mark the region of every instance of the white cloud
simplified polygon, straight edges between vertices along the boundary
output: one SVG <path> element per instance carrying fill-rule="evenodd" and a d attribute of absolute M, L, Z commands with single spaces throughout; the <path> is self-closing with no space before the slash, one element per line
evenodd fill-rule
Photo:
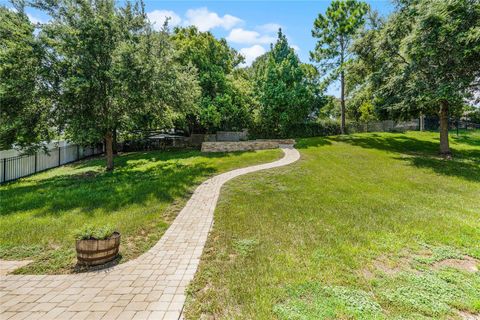
<path fill-rule="evenodd" d="M 300 51 L 300 47 L 296 45 L 289 45 L 298 53 Z"/>
<path fill-rule="evenodd" d="M 30 14 L 27 14 L 27 16 L 31 23 L 32 22 L 33 24 L 42 23 L 43 23 L 43 20 L 34 16 Z"/>
<path fill-rule="evenodd" d="M 180 24 L 182 19 L 175 12 L 168 10 L 154 10 L 154 11 L 147 13 L 148 18 L 153 25 L 154 29 L 159 30 L 162 28 L 164 23 L 167 18 L 170 18 L 169 22 L 169 26 L 176 26 Z"/>
<path fill-rule="evenodd" d="M 261 25 L 256 27 L 256 29 L 262 32 L 267 33 L 274 33 L 278 32 L 279 29 L 283 27 L 279 24 L 275 23 L 266 23 L 268 24 Z"/>
<path fill-rule="evenodd" d="M 197 27 L 200 31 L 207 31 L 217 27 L 221 27 L 227 30 L 229 30 L 235 26 L 243 22 L 240 18 L 227 14 L 221 17 L 215 12 L 211 12 L 205 7 L 201 8 L 195 9 L 190 9 L 186 12 L 186 16 L 187 20 L 185 24 L 188 25 L 193 25 Z"/>
<path fill-rule="evenodd" d="M 274 37 L 267 35 L 260 35 L 260 33 L 253 31 L 245 30 L 241 28 L 236 28 L 231 30 L 230 34 L 226 38 L 227 40 L 234 43 L 247 44 L 269 44 L 275 41 Z"/>
<path fill-rule="evenodd" d="M 251 64 L 256 58 L 260 56 L 266 52 L 265 48 L 257 44 L 250 47 L 243 48 L 239 50 L 240 54 L 242 54 L 245 58 L 245 63 L 242 65 L 244 66 L 252 65 Z"/>

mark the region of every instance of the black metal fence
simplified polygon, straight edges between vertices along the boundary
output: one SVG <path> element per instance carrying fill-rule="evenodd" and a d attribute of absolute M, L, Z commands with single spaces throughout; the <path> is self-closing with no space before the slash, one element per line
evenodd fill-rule
<path fill-rule="evenodd" d="M 49 169 L 80 160 L 91 156 L 103 153 L 103 145 L 99 144 L 99 145 L 88 147 L 82 147 L 78 145 L 70 145 L 51 149 L 47 152 L 41 151 L 31 155 L 24 155 L 0 159 L 0 183 L 11 181 Z"/>
<path fill-rule="evenodd" d="M 125 152 L 145 151 L 160 150 L 165 150 L 175 148 L 184 148 L 188 146 L 188 144 L 185 137 L 176 136 L 172 137 L 168 137 L 154 138 L 149 138 L 133 140 L 130 140 L 119 143 L 117 147 L 118 151 Z"/>
<path fill-rule="evenodd" d="M 476 123 L 474 122 L 461 119 L 450 118 L 449 121 L 449 130 L 475 130 L 480 129 L 480 123 Z M 438 131 L 440 126 L 439 124 L 439 120 L 438 116 L 427 116 L 429 117 L 425 117 L 425 130 Z"/>

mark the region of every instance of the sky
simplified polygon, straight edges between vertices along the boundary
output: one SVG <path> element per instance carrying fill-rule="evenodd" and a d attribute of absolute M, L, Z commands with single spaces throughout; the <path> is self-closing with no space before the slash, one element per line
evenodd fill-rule
<path fill-rule="evenodd" d="M 245 65 L 249 65 L 258 56 L 269 50 L 270 43 L 274 42 L 279 28 L 285 33 L 291 46 L 295 49 L 302 62 L 309 62 L 309 52 L 315 48 L 315 40 L 311 35 L 311 30 L 315 19 L 319 13 L 324 13 L 330 1 L 309 1 L 305 0 L 289 1 L 254 1 L 250 0 L 238 1 L 170 1 L 145 0 L 146 9 L 149 19 L 156 27 L 161 28 L 166 17 L 170 17 L 170 25 L 175 26 L 195 25 L 201 31 L 209 31 L 219 38 L 225 38 L 229 44 L 243 55 L 246 61 Z M 381 1 L 366 1 L 382 15 L 386 15 L 393 10 L 393 4 L 388 0 Z M 26 10 L 33 22 L 49 20 L 47 16 L 42 12 L 31 9 Z M 338 85 L 334 84 L 327 90 L 331 94 L 338 95 Z M 0 4 L 9 5 L 6 0 L 0 0 Z M 119 1 L 120 6 L 124 1 Z"/>

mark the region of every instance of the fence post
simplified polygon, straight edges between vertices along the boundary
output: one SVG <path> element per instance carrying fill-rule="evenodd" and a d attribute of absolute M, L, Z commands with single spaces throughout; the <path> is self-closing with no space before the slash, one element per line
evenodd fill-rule
<path fill-rule="evenodd" d="M 3 161 L 3 181 L 1 182 L 5 182 L 6 180 L 6 166 L 7 158 L 4 158 Z"/>
<path fill-rule="evenodd" d="M 81 159 L 80 158 L 79 149 L 79 145 L 77 144 L 76 148 L 77 146 L 77 160 Z"/>
<path fill-rule="evenodd" d="M 37 153 L 36 151 L 34 158 L 35 163 L 34 167 L 34 171 L 36 174 L 37 170 Z"/>
<path fill-rule="evenodd" d="M 60 147 L 58 147 L 58 166 L 62 165 L 61 164 L 61 156 Z"/>

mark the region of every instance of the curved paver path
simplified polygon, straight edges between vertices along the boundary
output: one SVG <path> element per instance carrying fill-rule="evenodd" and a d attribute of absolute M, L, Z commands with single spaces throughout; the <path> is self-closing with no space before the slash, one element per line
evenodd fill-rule
<path fill-rule="evenodd" d="M 277 161 L 235 170 L 215 176 L 200 185 L 166 232 L 156 245 L 138 258 L 112 268 L 99 271 L 72 275 L 28 275 L 22 276 L 12 275 L 2 276 L 0 280 L 0 319 L 100 319 L 180 319 L 185 298 L 184 291 L 189 282 L 193 279 L 210 229 L 213 222 L 213 214 L 222 185 L 232 178 L 252 172 L 286 165 L 298 160 L 300 156 L 299 152 L 291 146 L 280 146 L 285 154 L 283 158 Z"/>

